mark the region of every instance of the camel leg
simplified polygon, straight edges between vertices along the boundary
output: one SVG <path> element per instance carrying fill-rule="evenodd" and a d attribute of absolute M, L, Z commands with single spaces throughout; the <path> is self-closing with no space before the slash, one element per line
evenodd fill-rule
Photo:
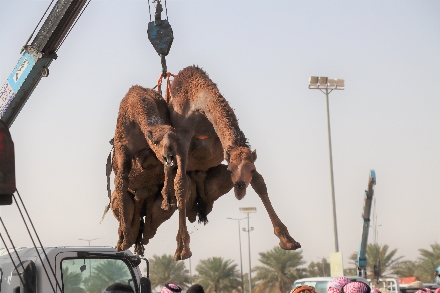
<path fill-rule="evenodd" d="M 280 240 L 279 244 L 282 249 L 289 250 L 295 250 L 301 247 L 300 243 L 296 242 L 290 235 L 285 225 L 281 222 L 272 206 L 268 195 L 266 186 L 263 178 L 261 174 L 254 170 L 252 178 L 251 185 L 262 201 L 271 220 L 272 224 L 274 228 L 274 233 Z"/>
<path fill-rule="evenodd" d="M 124 146 L 116 148 L 115 146 L 115 163 L 117 166 L 114 170 L 117 170 L 114 181 L 115 189 L 112 195 L 111 206 L 115 216 L 119 222 L 118 232 L 119 238 L 115 248 L 118 251 L 128 249 L 132 244 L 131 239 L 135 238 L 131 226 L 133 218 L 134 208 L 134 200 L 132 195 L 128 193 L 128 175 L 131 169 L 131 158 L 128 151 Z"/>
<path fill-rule="evenodd" d="M 208 223 L 205 200 L 202 198 L 205 197 L 205 187 L 206 171 L 192 171 L 188 173 L 190 180 L 191 178 L 190 185 L 189 196 L 187 204 L 187 217 L 192 224 L 196 219 L 197 214 L 199 218 L 198 222 L 206 224 Z"/>
<path fill-rule="evenodd" d="M 180 149 L 180 153 L 177 157 L 177 172 L 174 181 L 174 187 L 179 213 L 179 226 L 178 233 L 176 237 L 177 244 L 177 248 L 174 256 L 174 260 L 183 260 L 189 258 L 192 254 L 189 245 L 190 239 L 186 224 L 186 204 L 189 197 L 188 193 L 189 187 L 189 180 L 186 171 L 187 156 L 189 147 L 189 139 L 186 140 L 181 138 L 182 144 Z"/>
<path fill-rule="evenodd" d="M 141 221 L 143 221 L 144 206 L 149 199 L 149 187 L 145 187 L 143 188 L 139 188 L 136 192 L 134 198 L 134 211 L 133 218 L 131 226 L 133 231 L 133 237 L 135 237 L 130 240 L 136 245 L 135 252 L 139 252 L 143 256 L 142 240 Z"/>
<path fill-rule="evenodd" d="M 193 177 L 189 174 L 193 172 L 188 172 L 191 180 L 189 181 L 188 194 L 188 200 L 186 206 L 186 215 L 188 220 L 192 223 L 196 221 L 198 211 L 197 210 L 197 199 L 200 195 L 197 193 L 197 189 L 196 184 L 192 178 Z"/>
<path fill-rule="evenodd" d="M 164 176 L 165 174 L 164 186 L 162 189 L 161 193 L 163 198 L 162 202 L 161 207 L 163 210 L 167 211 L 175 206 L 175 198 L 173 195 L 174 192 L 173 187 L 173 178 L 174 180 L 176 170 L 175 169 L 164 165 Z"/>
<path fill-rule="evenodd" d="M 176 196 L 179 213 L 179 226 L 178 233 L 176 237 L 177 247 L 174 257 L 174 260 L 183 260 L 191 257 L 192 253 L 189 246 L 190 240 L 189 234 L 187 230 L 186 221 L 186 209 L 189 181 L 187 176 L 185 173 L 181 175 L 179 174 L 176 175 L 176 180 L 180 175 L 183 180 L 177 184 L 182 188 L 176 190 Z"/>

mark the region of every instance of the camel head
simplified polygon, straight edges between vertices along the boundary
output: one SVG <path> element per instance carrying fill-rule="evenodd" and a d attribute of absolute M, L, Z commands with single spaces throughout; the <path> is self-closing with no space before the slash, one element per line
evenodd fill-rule
<path fill-rule="evenodd" d="M 245 196 L 247 188 L 252 179 L 252 174 L 256 169 L 254 163 L 257 157 L 255 149 L 252 153 L 249 148 L 245 147 L 233 147 L 229 152 L 225 152 L 225 158 L 228 163 L 228 169 L 231 173 L 231 178 L 234 185 L 234 190 L 236 198 L 240 200 Z"/>
<path fill-rule="evenodd" d="M 162 127 L 157 127 L 151 131 L 150 130 L 147 132 L 147 136 L 150 148 L 153 150 L 159 160 L 167 167 L 176 167 L 177 140 L 178 141 L 176 133 L 173 127 L 169 126 L 160 126 Z"/>

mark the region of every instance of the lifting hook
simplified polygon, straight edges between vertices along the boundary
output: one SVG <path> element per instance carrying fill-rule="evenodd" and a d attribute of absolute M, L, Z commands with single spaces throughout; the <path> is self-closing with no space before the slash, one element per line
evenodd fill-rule
<path fill-rule="evenodd" d="M 162 72 L 162 77 L 166 78 L 167 67 L 166 64 L 165 56 L 167 56 L 171 47 L 173 40 L 173 32 L 170 24 L 167 19 L 163 20 L 161 18 L 161 14 L 163 10 L 161 0 L 155 0 L 156 4 L 155 20 L 148 23 L 148 37 L 150 41 L 154 48 L 161 58 Z"/>

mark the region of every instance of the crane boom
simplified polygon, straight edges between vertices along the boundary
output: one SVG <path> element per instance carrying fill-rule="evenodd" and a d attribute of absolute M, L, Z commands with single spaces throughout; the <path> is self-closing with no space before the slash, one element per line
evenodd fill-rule
<path fill-rule="evenodd" d="M 48 76 L 48 68 L 53 60 L 57 58 L 56 52 L 62 42 L 86 4 L 87 0 L 58 0 L 51 11 L 30 45 L 26 44 L 23 48 L 23 53 L 16 66 L 5 83 L 0 89 L 0 118 L 9 128 L 38 84 L 42 77 Z"/>
<path fill-rule="evenodd" d="M 358 271 L 358 276 L 361 277 L 366 278 L 367 259 L 366 254 L 368 238 L 370 223 L 370 217 L 372 204 L 372 200 L 374 193 L 374 187 L 376 183 L 376 175 L 374 170 L 370 170 L 370 174 L 368 184 L 368 188 L 365 192 L 364 205 L 362 217 L 363 219 L 363 223 L 362 236 L 360 245 L 359 250 L 358 257 L 356 260 Z"/>

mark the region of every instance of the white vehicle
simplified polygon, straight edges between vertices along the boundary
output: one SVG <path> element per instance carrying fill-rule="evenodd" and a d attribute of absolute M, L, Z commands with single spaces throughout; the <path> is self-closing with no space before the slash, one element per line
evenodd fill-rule
<path fill-rule="evenodd" d="M 305 278 L 299 279 L 295 281 L 292 287 L 293 289 L 299 286 L 305 285 L 314 287 L 316 292 L 319 293 L 327 293 L 327 289 L 328 283 L 332 281 L 335 277 L 313 277 L 309 278 Z M 360 281 L 368 284 L 368 280 L 361 277 L 354 276 L 354 277 L 350 276 L 346 278 L 348 278 L 352 281 Z"/>
<path fill-rule="evenodd" d="M 0 249 L 0 259 L 1 293 L 14 293 L 100 293 L 110 285 L 117 282 L 131 285 L 135 293 L 151 293 L 151 285 L 149 279 L 142 276 L 139 267 L 142 259 L 134 255 L 129 251 L 117 252 L 111 247 L 88 247 L 50 247 L 43 249 L 28 248 L 6 249 Z M 147 262 L 147 276 L 149 267 L 147 260 L 143 259 Z"/>
<path fill-rule="evenodd" d="M 380 292 L 385 293 L 401 293 L 400 286 L 397 278 L 380 278 L 378 279 L 369 279 L 369 283 L 371 288 L 375 288 L 379 289 Z"/>

